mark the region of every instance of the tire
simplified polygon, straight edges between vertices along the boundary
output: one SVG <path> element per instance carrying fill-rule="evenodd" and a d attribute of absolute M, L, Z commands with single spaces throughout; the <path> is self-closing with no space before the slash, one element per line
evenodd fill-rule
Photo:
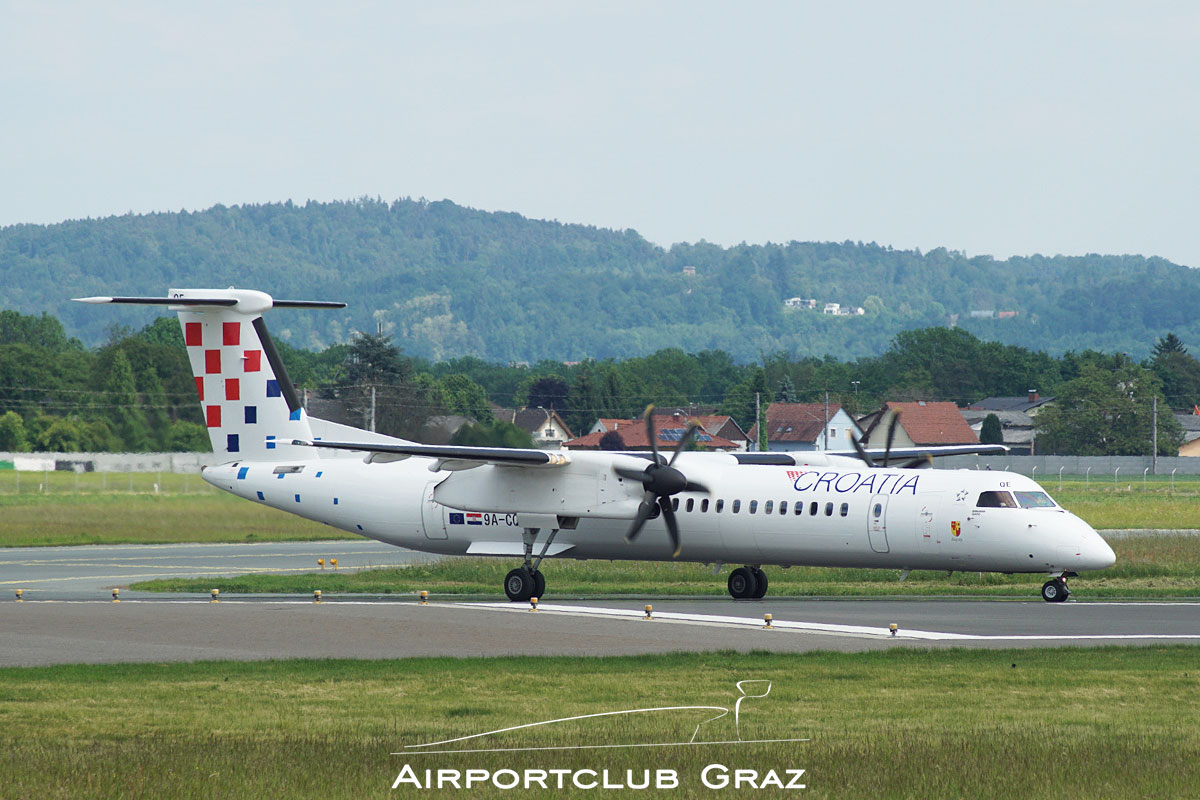
<path fill-rule="evenodd" d="M 1061 579 L 1057 578 L 1047 581 L 1042 587 L 1041 592 L 1042 598 L 1047 602 L 1062 602 L 1066 600 L 1069 593 L 1065 584 Z"/>
<path fill-rule="evenodd" d="M 756 589 L 752 597 L 754 599 L 762 599 L 767 594 L 769 582 L 765 573 L 760 569 L 754 569 L 753 572 L 756 583 Z"/>
<path fill-rule="evenodd" d="M 546 588 L 546 581 L 544 575 L 538 570 L 533 572 L 534 586 L 532 596 L 543 599 Z"/>
<path fill-rule="evenodd" d="M 753 572 L 747 567 L 739 567 L 732 571 L 728 580 L 728 589 L 731 596 L 735 599 L 745 599 L 753 597 L 757 589 L 757 581 Z"/>
<path fill-rule="evenodd" d="M 527 601 L 534 596 L 535 580 L 532 574 L 524 567 L 511 570 L 507 575 L 504 582 L 505 593 L 510 601 L 517 602 Z"/>

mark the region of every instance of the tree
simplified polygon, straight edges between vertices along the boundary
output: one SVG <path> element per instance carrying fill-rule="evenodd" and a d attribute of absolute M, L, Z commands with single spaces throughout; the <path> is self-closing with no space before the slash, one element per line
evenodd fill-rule
<path fill-rule="evenodd" d="M 1185 351 L 1175 350 L 1165 350 L 1150 361 L 1150 368 L 1162 382 L 1164 395 L 1171 408 L 1187 412 L 1200 403 L 1200 361 Z"/>
<path fill-rule="evenodd" d="M 392 344 L 390 335 L 373 335 L 360 332 L 349 347 L 343 365 L 345 376 L 343 383 L 351 386 L 360 387 L 375 385 L 397 385 L 410 376 L 413 370 L 410 362 L 404 358 L 398 347 Z"/>
<path fill-rule="evenodd" d="M 464 415 L 482 423 L 490 423 L 494 417 L 485 390 L 468 376 L 461 374 L 452 374 L 438 380 L 437 386 L 448 413 Z"/>
<path fill-rule="evenodd" d="M 566 410 L 570 387 L 565 379 L 557 375 L 550 375 L 536 378 L 529 386 L 527 404 L 529 408 L 541 407 L 547 409 Z"/>
<path fill-rule="evenodd" d="M 0 451 L 15 452 L 24 452 L 29 450 L 29 443 L 23 419 L 15 411 L 9 411 L 0 416 Z"/>
<path fill-rule="evenodd" d="M 776 399 L 780 402 L 790 403 L 797 402 L 797 394 L 793 383 L 790 376 L 785 375 L 776 394 Z"/>
<path fill-rule="evenodd" d="M 157 449 L 166 449 L 170 423 L 167 398 L 161 380 L 152 366 L 147 365 L 140 371 L 138 384 L 144 399 L 144 414 L 148 429 L 148 440 Z"/>
<path fill-rule="evenodd" d="M 147 444 L 147 434 L 145 417 L 140 408 L 132 367 L 123 350 L 115 347 L 112 352 L 104 388 L 105 405 L 109 406 L 107 416 L 114 424 L 114 431 L 121 441 L 123 447 L 130 452 L 138 452 L 145 451 Z"/>
<path fill-rule="evenodd" d="M 603 451 L 623 451 L 627 448 L 625 442 L 619 431 L 614 429 L 605 433 L 599 440 L 599 449 Z"/>
<path fill-rule="evenodd" d="M 500 447 L 532 449 L 534 445 L 529 434 L 511 423 L 500 421 L 496 421 L 490 424 L 481 424 L 469 423 L 461 427 L 450 440 L 450 444 L 462 446 Z"/>
<path fill-rule="evenodd" d="M 1147 455 L 1151 449 L 1152 433 L 1152 406 L 1154 398 L 1158 398 L 1158 449 L 1160 455 L 1176 455 L 1182 440 L 1182 429 L 1163 401 L 1160 382 L 1153 373 L 1137 365 L 1127 362 L 1111 370 L 1097 364 L 1085 364 L 1079 377 L 1062 385 L 1057 392 L 1055 403 L 1041 411 L 1036 418 L 1039 448 L 1044 452 L 1077 455 Z"/>
<path fill-rule="evenodd" d="M 180 420 L 171 425 L 167 440 L 167 448 L 173 452 L 211 452 L 211 441 L 206 427 L 196 423 Z"/>
<path fill-rule="evenodd" d="M 1159 357 L 1169 353 L 1179 353 L 1186 354 L 1187 350 L 1183 343 L 1173 332 L 1169 332 L 1166 336 L 1159 339 L 1152 351 L 1152 357 L 1156 359 Z"/>
<path fill-rule="evenodd" d="M 990 413 L 985 417 L 981 426 L 979 438 L 982 444 L 1004 444 L 1002 427 L 998 416 L 994 413 Z"/>

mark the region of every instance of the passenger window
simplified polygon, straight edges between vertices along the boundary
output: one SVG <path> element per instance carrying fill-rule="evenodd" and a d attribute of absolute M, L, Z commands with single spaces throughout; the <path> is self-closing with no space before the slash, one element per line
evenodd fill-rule
<path fill-rule="evenodd" d="M 818 503 L 814 501 L 815 502 L 811 502 L 810 507 L 809 513 L 812 517 L 818 514 Z"/>
<path fill-rule="evenodd" d="M 706 497 L 706 499 L 702 499 L 700 507 L 700 511 L 703 513 L 707 512 L 709 507 L 709 501 Z"/>
<path fill-rule="evenodd" d="M 740 499 L 735 499 L 732 504 L 732 508 L 731 510 L 733 514 L 739 513 L 741 505 Z"/>
<path fill-rule="evenodd" d="M 694 498 L 688 498 L 686 502 L 686 511 L 689 513 L 693 511 L 694 505 Z"/>
<path fill-rule="evenodd" d="M 845 518 L 848 514 L 849 507 L 848 503 L 842 503 L 840 507 L 840 516 Z"/>
<path fill-rule="evenodd" d="M 788 501 L 781 501 L 779 505 L 779 514 L 784 516 L 787 512 Z"/>
<path fill-rule="evenodd" d="M 769 500 L 765 502 L 764 511 L 765 514 L 772 514 L 774 507 L 774 501 Z"/>
<path fill-rule="evenodd" d="M 1000 508 L 1016 508 L 1017 504 L 1010 493 L 1006 491 L 985 491 L 980 494 L 976 507 L 987 508 L 997 507 Z"/>
<path fill-rule="evenodd" d="M 680 504 L 678 497 L 672 499 L 672 510 L 678 512 Z"/>
<path fill-rule="evenodd" d="M 794 514 L 798 516 L 802 515 L 803 511 L 804 503 L 801 501 L 797 501 L 794 505 Z"/>
<path fill-rule="evenodd" d="M 876 503 L 873 508 L 873 516 L 877 519 L 881 516 L 882 512 L 882 503 Z"/>
<path fill-rule="evenodd" d="M 825 516 L 833 516 L 834 505 L 832 502 L 827 502 L 825 508 Z"/>
<path fill-rule="evenodd" d="M 715 507 L 715 513 L 720 513 L 723 511 L 724 503 L 724 499 L 717 499 Z"/>
<path fill-rule="evenodd" d="M 758 502 L 757 500 L 752 500 L 749 504 L 749 513 L 754 514 L 757 512 Z"/>

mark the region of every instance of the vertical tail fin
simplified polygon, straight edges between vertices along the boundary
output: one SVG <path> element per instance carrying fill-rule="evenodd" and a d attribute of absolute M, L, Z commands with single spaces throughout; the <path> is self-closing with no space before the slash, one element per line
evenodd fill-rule
<path fill-rule="evenodd" d="M 306 414 L 266 328 L 262 313 L 272 308 L 341 308 L 345 304 L 310 301 L 275 301 L 263 292 L 230 289 L 224 290 L 198 289 L 170 289 L 168 298 L 82 298 L 82 302 L 109 303 L 164 304 L 178 312 L 204 418 L 214 453 L 232 460 L 277 460 L 292 439 L 310 440 L 313 436 Z"/>

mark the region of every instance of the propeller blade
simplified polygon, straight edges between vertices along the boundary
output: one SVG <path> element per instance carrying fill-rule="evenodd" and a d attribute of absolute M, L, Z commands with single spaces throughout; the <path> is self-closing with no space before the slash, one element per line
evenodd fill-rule
<path fill-rule="evenodd" d="M 647 520 L 652 515 L 654 507 L 650 500 L 644 500 L 640 505 L 637 515 L 632 526 L 625 536 L 626 542 L 632 543 L 640 533 L 642 528 Z"/>
<path fill-rule="evenodd" d="M 852 436 L 850 438 L 859 457 L 867 466 L 873 468 L 877 466 L 866 451 L 860 441 Z"/>
<path fill-rule="evenodd" d="M 623 478 L 640 481 L 644 484 L 652 480 L 645 470 L 639 470 L 618 466 L 614 468 L 614 472 Z"/>
<path fill-rule="evenodd" d="M 686 484 L 683 491 L 690 492 L 700 492 L 708 494 L 711 494 L 711 490 L 703 484 L 689 480 Z"/>
<path fill-rule="evenodd" d="M 653 460 L 657 465 L 664 462 L 658 451 L 656 430 L 653 420 L 653 411 L 655 406 L 652 404 L 647 406 L 643 416 L 646 424 L 647 434 L 653 456 Z"/>
<path fill-rule="evenodd" d="M 895 431 L 899 421 L 900 411 L 893 412 L 893 416 L 888 427 L 883 465 L 884 467 L 888 466 L 890 453 L 894 439 Z"/>
<path fill-rule="evenodd" d="M 695 437 L 700 427 L 699 425 L 693 422 L 688 427 L 685 433 L 681 438 L 667 466 L 672 466 L 680 453 L 684 451 Z"/>
<path fill-rule="evenodd" d="M 932 455 L 928 454 L 923 455 L 913 458 L 903 464 L 900 468 L 907 469 L 911 469 L 934 468 Z"/>
<path fill-rule="evenodd" d="M 658 501 L 673 547 L 673 551 L 672 558 L 677 558 L 681 551 L 681 546 L 678 526 L 672 506 L 671 502 L 667 496 L 659 496 Z"/>

